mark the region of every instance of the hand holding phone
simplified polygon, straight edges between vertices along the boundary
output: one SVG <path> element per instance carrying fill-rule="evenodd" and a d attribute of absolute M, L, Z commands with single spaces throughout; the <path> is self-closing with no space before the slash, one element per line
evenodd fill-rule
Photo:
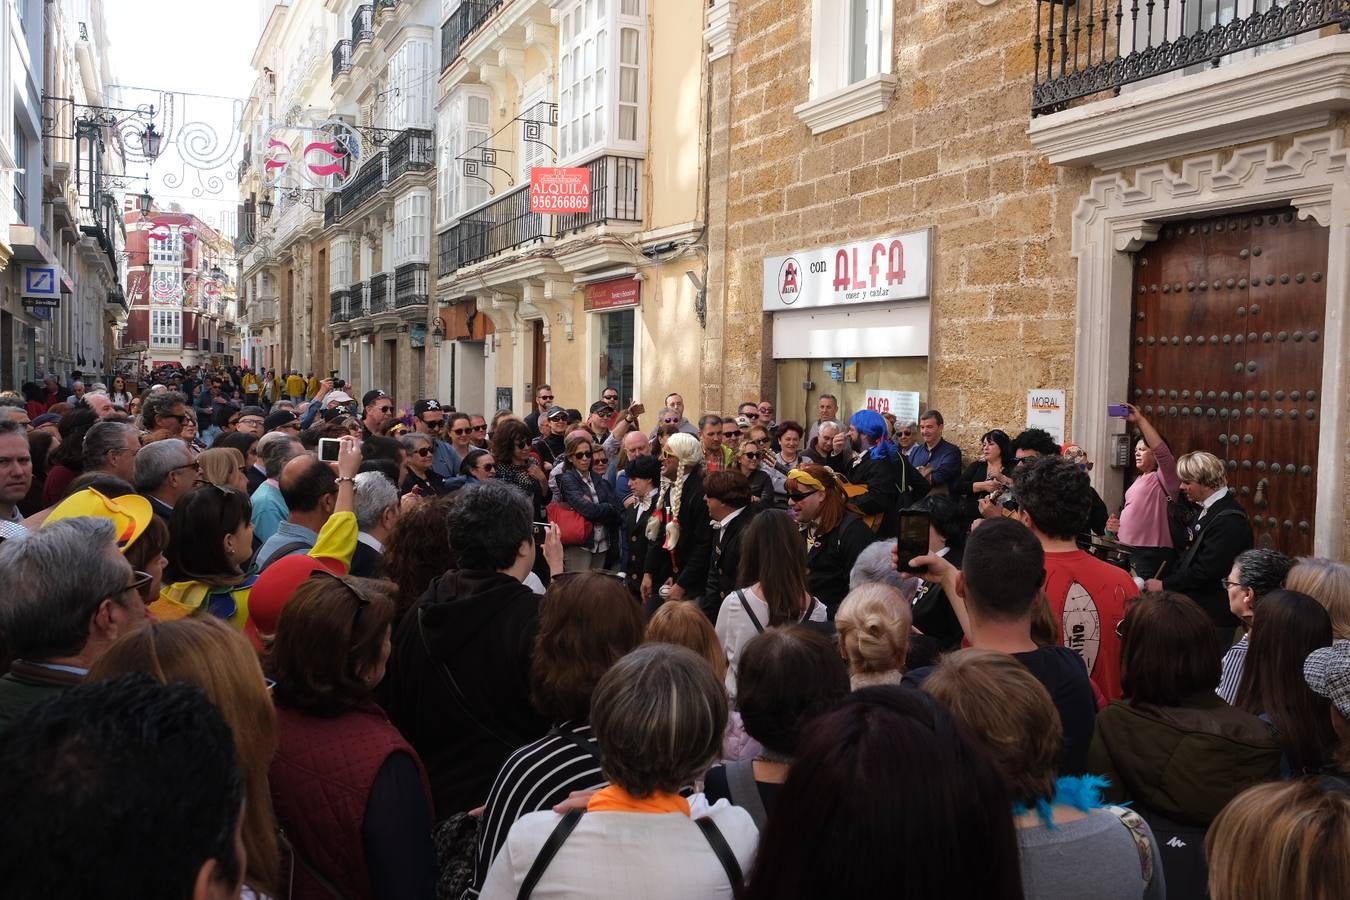
<path fill-rule="evenodd" d="M 327 463 L 336 463 L 339 459 L 341 447 L 341 440 L 337 438 L 322 438 L 319 440 L 318 451 L 319 461 Z"/>
<path fill-rule="evenodd" d="M 909 560 L 929 554 L 929 514 L 923 511 L 901 510 L 899 514 L 899 526 L 897 536 L 897 567 L 899 571 L 920 575 L 928 570 L 926 565 L 916 566 L 909 566 Z"/>
<path fill-rule="evenodd" d="M 1107 406 L 1107 414 L 1109 417 L 1126 418 L 1130 415 L 1130 409 L 1128 404 L 1112 404 Z"/>

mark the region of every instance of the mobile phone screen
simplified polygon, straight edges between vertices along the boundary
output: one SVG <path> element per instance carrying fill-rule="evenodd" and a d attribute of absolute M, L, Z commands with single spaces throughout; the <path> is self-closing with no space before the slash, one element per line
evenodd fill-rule
<path fill-rule="evenodd" d="M 898 545 L 897 556 L 899 568 L 903 571 L 910 572 L 926 571 L 926 567 L 910 567 L 908 563 L 910 559 L 929 554 L 929 516 L 927 512 L 903 510 L 899 513 Z"/>
<path fill-rule="evenodd" d="M 324 438 L 319 440 L 319 459 L 323 462 L 338 462 L 341 444 L 339 439 L 331 438 Z"/>

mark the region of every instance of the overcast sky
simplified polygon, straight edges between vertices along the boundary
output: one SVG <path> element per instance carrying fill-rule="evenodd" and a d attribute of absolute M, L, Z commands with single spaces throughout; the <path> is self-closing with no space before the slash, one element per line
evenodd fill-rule
<path fill-rule="evenodd" d="M 238 115 L 255 79 L 249 62 L 261 30 L 261 12 L 265 2 L 269 10 L 273 0 L 176 0 L 172 3 L 143 0 L 103 0 L 113 75 L 124 87 L 122 99 L 128 106 L 155 102 L 161 132 L 168 128 L 163 154 L 151 169 L 151 191 L 162 208 L 174 201 L 214 226 L 234 231 L 222 218 L 222 213 L 234 213 L 239 202 L 236 177 L 242 142 L 237 132 Z M 144 164 L 129 165 L 131 174 L 143 174 Z M 171 103 L 166 105 L 157 93 L 172 92 Z"/>

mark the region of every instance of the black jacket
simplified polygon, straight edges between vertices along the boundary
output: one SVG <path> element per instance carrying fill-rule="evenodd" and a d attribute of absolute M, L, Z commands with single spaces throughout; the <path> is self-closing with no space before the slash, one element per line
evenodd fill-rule
<path fill-rule="evenodd" d="M 253 465 L 246 467 L 245 473 L 248 492 L 250 496 L 267 478 L 266 474 Z"/>
<path fill-rule="evenodd" d="M 354 577 L 369 578 L 376 578 L 380 576 L 382 569 L 382 554 L 369 545 L 358 541 L 352 559 L 348 574 Z"/>
<path fill-rule="evenodd" d="M 1253 546 L 1253 533 L 1246 512 L 1230 488 L 1228 493 L 1213 504 L 1192 528 L 1193 536 L 1175 568 L 1161 580 L 1165 589 L 1182 593 L 1199 603 L 1209 614 L 1217 626 L 1236 626 L 1239 620 L 1230 612 L 1227 592 L 1220 582 L 1228 576 L 1237 555 Z"/>
<path fill-rule="evenodd" d="M 565 447 L 565 438 L 561 435 L 555 435 L 550 433 L 533 441 L 530 449 L 539 456 L 543 463 L 543 467 L 546 472 L 562 457 Z"/>
<path fill-rule="evenodd" d="M 452 570 L 435 580 L 398 627 L 380 696 L 392 722 L 416 749 L 426 768 L 439 820 L 484 804 L 500 766 L 511 752 L 545 734 L 549 723 L 531 707 L 529 673 L 538 620 L 539 597 L 510 575 L 489 571 Z"/>
<path fill-rule="evenodd" d="M 836 612 L 849 590 L 849 575 L 861 551 L 878 538 L 862 519 L 851 513 L 846 513 L 833 531 L 822 536 L 817 546 L 808 551 L 808 584 L 810 593 L 827 606 L 829 620 L 833 620 Z"/>
<path fill-rule="evenodd" d="M 738 583 L 741 540 L 746 527 L 759 510 L 752 502 L 722 530 L 714 529 L 707 584 L 703 594 L 702 607 L 712 621 L 716 620 L 723 598 L 737 587 L 744 586 Z"/>
<path fill-rule="evenodd" d="M 898 528 L 898 511 L 927 494 L 930 486 L 924 476 L 915 469 L 904 454 L 899 453 L 893 458 L 874 458 L 867 451 L 854 462 L 848 477 L 854 485 L 866 485 L 866 492 L 851 498 L 853 505 L 866 515 L 883 514 L 877 533 L 884 536 L 893 536 Z"/>
<path fill-rule="evenodd" d="M 673 555 L 663 547 L 666 526 L 663 522 L 655 540 L 650 544 L 644 573 L 651 574 L 656 589 L 674 573 L 676 581 L 684 591 L 686 599 L 694 599 L 701 596 L 706 587 L 714 532 L 712 528 L 704 492 L 702 469 L 696 469 L 689 473 L 682 492 L 679 516 L 679 537 Z M 663 511 L 668 517 L 670 503 L 667 495 Z"/>

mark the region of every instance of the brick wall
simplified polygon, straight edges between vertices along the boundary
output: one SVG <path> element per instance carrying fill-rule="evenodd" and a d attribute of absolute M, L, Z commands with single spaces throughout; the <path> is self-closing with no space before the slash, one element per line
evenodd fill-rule
<path fill-rule="evenodd" d="M 987 8 L 972 0 L 897 0 L 894 20 L 896 93 L 887 111 L 813 137 L 791 109 L 807 99 L 810 56 L 810 0 L 743 0 L 735 52 L 712 64 L 713 117 L 710 152 L 710 303 L 703 407 L 718 408 L 722 400 L 773 391 L 773 361 L 761 305 L 762 259 L 788 251 L 933 226 L 932 337 L 927 402 L 947 415 L 949 435 L 971 451 L 979 434 L 990 427 L 1021 428 L 1027 388 L 1072 387 L 1075 286 L 1067 225 L 1078 196 L 1086 190 L 1087 173 L 1051 167 L 1031 147 L 1025 135 L 1029 120 L 1034 4 L 1006 1 Z"/>

